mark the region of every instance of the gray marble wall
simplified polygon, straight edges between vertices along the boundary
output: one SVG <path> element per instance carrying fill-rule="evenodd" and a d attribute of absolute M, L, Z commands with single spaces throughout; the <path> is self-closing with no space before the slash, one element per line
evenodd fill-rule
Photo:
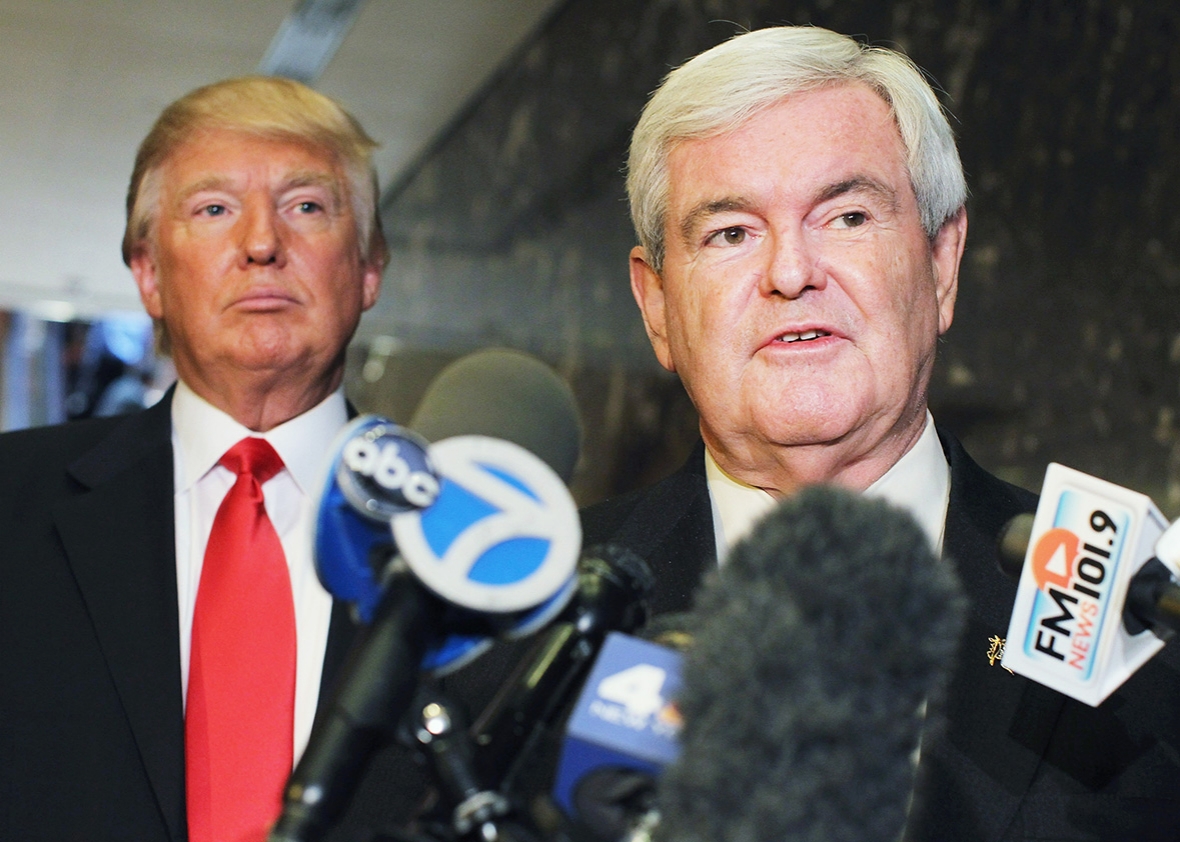
<path fill-rule="evenodd" d="M 547 359 L 575 385 L 589 433 L 575 491 L 583 502 L 650 480 L 674 466 L 694 436 L 695 420 L 680 388 L 654 362 L 628 289 L 627 254 L 632 243 L 620 175 L 629 133 L 644 101 L 667 69 L 740 30 L 776 23 L 814 23 L 902 49 L 937 79 L 954 114 L 971 190 L 969 239 L 955 324 L 944 341 L 932 395 L 934 414 L 958 432 L 981 463 L 1035 490 L 1048 461 L 1058 461 L 1149 493 L 1173 517 L 1180 511 L 1180 216 L 1170 205 L 1180 191 L 1180 6 L 1151 0 L 898 0 L 858 0 L 766 3 L 723 0 L 570 0 L 434 146 L 407 179 L 387 193 L 382 209 L 394 251 L 383 297 L 366 330 L 397 338 L 374 345 L 366 381 L 363 350 L 353 367 L 361 404 L 404 417 L 428 376 L 453 355 L 486 345 L 516 346 Z"/>

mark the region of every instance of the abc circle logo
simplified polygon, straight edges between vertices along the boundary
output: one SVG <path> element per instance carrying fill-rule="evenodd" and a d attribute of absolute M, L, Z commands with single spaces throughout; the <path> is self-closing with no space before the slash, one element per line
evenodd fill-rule
<path fill-rule="evenodd" d="M 425 508 L 433 503 L 439 492 L 439 481 L 428 453 L 428 443 L 415 433 L 378 416 L 363 416 L 352 423 L 346 430 L 347 436 L 341 448 L 336 477 L 342 492 L 355 509 L 376 521 L 384 522 L 398 512 L 413 508 Z"/>
<path fill-rule="evenodd" d="M 422 583 L 448 602 L 481 612 L 505 613 L 534 608 L 561 591 L 574 576 L 582 537 L 576 507 L 562 480 L 539 458 L 518 445 L 499 439 L 473 435 L 448 438 L 431 446 L 430 455 L 442 480 L 437 500 L 427 509 L 399 514 L 391 519 L 392 531 L 402 557 Z"/>

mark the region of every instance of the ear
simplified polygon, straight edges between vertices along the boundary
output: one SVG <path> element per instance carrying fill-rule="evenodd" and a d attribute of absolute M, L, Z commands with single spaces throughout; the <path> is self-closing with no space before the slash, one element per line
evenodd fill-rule
<path fill-rule="evenodd" d="M 939 335 L 944 334 L 951 326 L 957 293 L 959 269 L 965 246 L 967 229 L 967 216 L 965 208 L 960 208 L 956 214 L 946 221 L 934 238 L 931 256 L 938 304 L 939 320 Z"/>
<path fill-rule="evenodd" d="M 383 265 L 376 263 L 364 266 L 362 281 L 362 310 L 367 312 L 376 302 L 379 295 L 383 274 Z"/>
<path fill-rule="evenodd" d="M 133 277 L 138 288 L 141 300 L 147 314 L 155 320 L 163 319 L 163 310 L 157 269 L 154 259 L 146 245 L 141 244 L 133 252 L 130 259 L 130 267 Z"/>
<path fill-rule="evenodd" d="M 662 277 L 650 265 L 644 248 L 637 246 L 631 250 L 629 264 L 632 293 L 641 312 L 647 334 L 660 364 L 670 372 L 674 372 L 675 368 L 670 351 L 667 332 L 664 286 Z"/>

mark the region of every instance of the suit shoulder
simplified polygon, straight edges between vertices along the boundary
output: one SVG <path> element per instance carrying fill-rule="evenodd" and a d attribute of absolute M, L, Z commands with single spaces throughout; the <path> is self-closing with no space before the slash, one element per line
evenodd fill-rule
<path fill-rule="evenodd" d="M 75 421 L 50 426 L 36 427 L 7 432 L 0 435 L 0 458 L 6 466 L 34 463 L 61 465 L 67 464 L 102 441 L 122 419 L 116 417 Z"/>
<path fill-rule="evenodd" d="M 1035 493 L 1001 479 L 985 470 L 970 456 L 956 437 L 940 427 L 938 432 L 947 458 L 951 473 L 952 510 L 962 507 L 972 510 L 996 530 L 1017 514 L 1035 511 L 1039 498 Z"/>
<path fill-rule="evenodd" d="M 582 509 L 579 512 L 583 530 L 584 542 L 588 545 L 607 541 L 618 531 L 646 494 L 647 489 L 641 489 L 616 497 L 607 499 Z"/>
<path fill-rule="evenodd" d="M 127 415 L 76 421 L 0 434 L 0 461 L 7 469 L 7 483 L 0 479 L 0 488 L 23 488 L 42 482 L 58 483 L 60 477 L 68 475 L 90 487 L 116 472 L 135 468 L 144 459 L 158 460 L 171 443 L 170 411 L 168 405 L 157 405 L 148 409 Z"/>
<path fill-rule="evenodd" d="M 580 511 L 585 544 L 620 542 L 628 545 L 642 535 L 623 534 L 634 532 L 646 533 L 648 529 L 660 531 L 698 507 L 702 500 L 708 500 L 707 484 L 703 472 L 694 471 L 691 464 L 650 486 L 599 502 Z"/>

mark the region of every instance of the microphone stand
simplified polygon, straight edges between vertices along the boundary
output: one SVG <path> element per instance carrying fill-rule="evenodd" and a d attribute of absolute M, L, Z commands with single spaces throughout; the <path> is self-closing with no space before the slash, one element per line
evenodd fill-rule
<path fill-rule="evenodd" d="M 442 795 L 451 809 L 448 824 L 441 823 L 426 835 L 450 842 L 540 842 L 540 837 L 521 823 L 510 799 L 499 788 L 482 786 L 476 773 L 474 741 L 458 707 L 431 685 L 420 689 L 410 716 L 405 720 L 409 734 L 404 734 L 429 760 L 442 789 Z"/>
<path fill-rule="evenodd" d="M 419 665 L 444 611 L 441 601 L 426 593 L 403 561 L 392 562 L 393 573 L 372 623 L 353 647 L 324 716 L 317 722 L 308 745 L 287 783 L 282 810 L 267 842 L 317 842 L 333 827 L 345 809 L 374 749 L 385 735 L 394 733 L 398 722 L 411 703 L 418 684 Z"/>

